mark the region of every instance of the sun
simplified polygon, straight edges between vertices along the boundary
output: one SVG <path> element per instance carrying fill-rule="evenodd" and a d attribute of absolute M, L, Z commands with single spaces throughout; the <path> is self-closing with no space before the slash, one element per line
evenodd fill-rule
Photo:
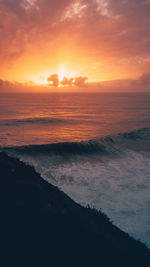
<path fill-rule="evenodd" d="M 61 67 L 58 72 L 59 83 L 60 82 L 64 79 L 63 78 L 67 76 L 68 77 L 66 70 L 66 68 L 65 67 Z"/>
<path fill-rule="evenodd" d="M 65 66 L 61 66 L 61 68 L 60 66 L 57 73 L 58 73 L 59 82 L 61 82 L 63 79 L 65 77 L 69 79 L 75 77 L 77 75 L 76 71 L 72 70 L 71 70 Z"/>

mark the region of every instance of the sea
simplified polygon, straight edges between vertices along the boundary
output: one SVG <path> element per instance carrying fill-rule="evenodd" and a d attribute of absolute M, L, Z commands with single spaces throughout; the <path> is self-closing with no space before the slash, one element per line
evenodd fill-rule
<path fill-rule="evenodd" d="M 0 94 L 0 150 L 30 165 L 34 166 L 35 170 L 41 174 L 42 178 L 55 185 L 67 194 L 74 200 L 84 206 L 89 206 L 98 210 L 102 210 L 110 219 L 114 224 L 134 238 L 140 240 L 150 248 L 150 93 L 60 93 L 20 94 Z"/>

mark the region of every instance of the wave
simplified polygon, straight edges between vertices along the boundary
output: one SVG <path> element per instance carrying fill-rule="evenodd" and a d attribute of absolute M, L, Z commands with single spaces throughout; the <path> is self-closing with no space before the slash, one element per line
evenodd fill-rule
<path fill-rule="evenodd" d="M 138 150 L 141 146 L 141 150 L 148 150 L 147 141 L 150 141 L 150 127 L 147 128 L 143 128 L 135 131 L 131 131 L 127 133 L 119 133 L 121 134 L 107 136 L 98 140 L 93 140 L 77 142 L 68 142 L 56 143 L 36 145 L 20 146 L 5 148 L 8 150 L 12 150 L 24 154 L 31 154 L 33 155 L 39 153 L 49 154 L 70 155 L 96 154 L 107 155 L 112 155 L 110 154 L 116 155 L 124 149 L 129 149 Z"/>
<path fill-rule="evenodd" d="M 140 239 L 150 247 L 150 228 L 149 224 L 150 218 L 149 212 L 150 198 L 150 182 L 149 178 L 150 168 L 150 127 L 124 133 L 107 136 L 98 140 L 91 140 L 84 142 L 60 143 L 56 143 L 45 145 L 34 145 L 4 148 L 7 153 L 18 158 L 25 163 L 33 166 L 36 170 L 44 179 L 60 188 L 74 200 L 79 203 L 85 206 L 90 205 L 98 210 L 101 208 L 117 226 L 128 233 L 135 238 Z"/>
<path fill-rule="evenodd" d="M 147 128 L 143 128 L 136 130 L 125 133 L 120 133 L 115 136 L 117 137 L 121 137 L 119 138 L 126 139 L 135 140 L 144 139 L 146 140 L 150 138 L 150 127 L 145 127 Z"/>
<path fill-rule="evenodd" d="M 85 154 L 102 153 L 104 154 L 108 153 L 107 149 L 105 145 L 97 141 L 87 141 L 85 142 L 70 142 L 58 143 L 38 145 L 31 145 L 27 146 L 13 147 L 13 149 L 17 151 L 18 152 L 34 154 L 41 153 L 47 154 L 45 153 L 60 154 Z M 11 148 L 7 148 L 10 149 L 12 149 Z"/>
<path fill-rule="evenodd" d="M 53 124 L 66 123 L 64 122 L 69 123 L 73 123 L 76 121 L 65 119 L 56 118 L 42 117 L 35 117 L 31 118 L 15 119 L 1 120 L 0 122 L 0 126 L 17 126 L 27 124 Z"/>

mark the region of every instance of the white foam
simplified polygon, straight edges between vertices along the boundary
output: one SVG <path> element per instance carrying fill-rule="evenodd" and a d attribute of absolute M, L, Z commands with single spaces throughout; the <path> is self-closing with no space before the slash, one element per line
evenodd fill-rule
<path fill-rule="evenodd" d="M 42 155 L 33 156 L 21 156 L 21 159 L 33 165 L 38 172 L 43 176 L 43 178 L 56 185 L 77 202 L 83 205 L 89 205 L 98 209 L 102 209 L 114 223 L 116 225 L 126 232 L 137 239 L 139 239 L 145 243 L 150 247 L 150 153 L 146 152 L 144 153 L 130 151 L 126 151 L 120 158 L 111 158 L 103 159 L 99 156 L 81 157 L 74 157 L 65 160 L 64 158 L 60 156 L 50 157 Z"/>

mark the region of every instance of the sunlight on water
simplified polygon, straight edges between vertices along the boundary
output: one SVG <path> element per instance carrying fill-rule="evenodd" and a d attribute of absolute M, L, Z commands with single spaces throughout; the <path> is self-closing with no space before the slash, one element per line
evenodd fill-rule
<path fill-rule="evenodd" d="M 128 131 L 134 129 L 141 128 L 149 125 L 150 109 L 150 94 L 76 94 L 60 94 L 39 94 L 1 95 L 0 100 L 0 145 L 18 145 L 39 144 L 69 141 L 78 141 L 96 139 L 109 134 Z"/>

